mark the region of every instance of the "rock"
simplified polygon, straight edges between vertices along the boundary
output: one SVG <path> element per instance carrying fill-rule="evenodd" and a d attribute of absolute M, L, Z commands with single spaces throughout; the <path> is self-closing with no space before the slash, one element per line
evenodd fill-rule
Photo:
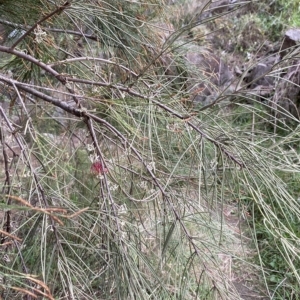
<path fill-rule="evenodd" d="M 228 66 L 221 58 L 207 50 L 205 51 L 200 47 L 193 47 L 188 50 L 185 56 L 187 63 L 190 80 L 189 79 L 188 89 L 191 94 L 191 99 L 195 102 L 206 102 L 207 99 L 213 99 L 225 89 L 232 82 L 233 78 L 233 74 L 230 70 Z"/>
<path fill-rule="evenodd" d="M 249 83 L 249 87 L 252 89 L 258 86 L 269 86 L 274 84 L 274 77 L 268 75 L 271 70 L 273 65 L 268 65 L 264 63 L 258 63 L 255 67 L 250 70 L 245 79 L 246 82 Z"/>
<path fill-rule="evenodd" d="M 206 3 L 200 1 L 201 5 L 200 7 L 202 7 L 201 12 L 199 16 L 199 20 L 202 20 L 206 18 L 210 17 L 214 15 L 221 15 L 234 9 L 235 7 L 239 2 L 239 0 L 218 0 L 216 1 L 206 1 Z"/>
<path fill-rule="evenodd" d="M 268 98 L 272 97 L 274 93 L 275 85 L 276 78 L 280 77 L 280 71 L 272 68 L 280 61 L 279 55 L 275 54 L 275 55 L 268 56 L 260 59 L 258 63 L 248 70 L 246 76 L 244 76 L 244 80 L 247 84 L 247 91 L 254 95 L 258 96 L 257 100 L 265 101 L 267 97 Z M 245 71 L 240 75 L 241 69 L 235 72 L 239 76 L 243 76 Z"/>
<path fill-rule="evenodd" d="M 274 86 L 268 85 L 270 86 L 261 85 L 257 85 L 256 87 L 251 90 L 255 93 L 253 94 L 255 94 L 259 96 L 265 97 L 271 95 L 271 94 L 274 90 Z"/>
<path fill-rule="evenodd" d="M 293 28 L 295 29 L 290 29 L 285 32 L 284 39 L 281 48 L 281 54 L 280 52 L 281 57 L 285 56 L 288 52 L 289 53 L 290 48 L 295 46 L 299 44 L 300 42 L 300 28 Z"/>
<path fill-rule="evenodd" d="M 289 119 L 288 112 L 295 117 L 300 120 L 300 59 L 299 61 L 294 62 L 277 86 L 276 88 L 276 92 L 273 97 L 271 102 L 271 106 L 275 115 L 281 119 Z"/>
<path fill-rule="evenodd" d="M 209 11 L 210 10 L 212 15 L 225 13 L 225 12 L 229 11 L 231 2 L 230 0 L 219 0 L 211 3 L 210 7 Z"/>
<path fill-rule="evenodd" d="M 223 14 L 233 9 L 236 4 L 231 0 L 219 0 L 215 1 L 207 0 L 203 0 L 199 1 L 195 0 L 196 1 L 185 1 L 185 4 L 182 5 L 182 9 L 183 17 L 185 20 L 185 24 L 190 23 L 188 22 L 192 19 L 195 21 L 201 21 L 206 19 L 214 15 L 218 15 Z"/>

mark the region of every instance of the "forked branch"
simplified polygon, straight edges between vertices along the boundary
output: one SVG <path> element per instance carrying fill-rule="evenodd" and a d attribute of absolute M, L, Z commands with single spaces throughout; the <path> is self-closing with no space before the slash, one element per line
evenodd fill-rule
<path fill-rule="evenodd" d="M 54 10 L 54 11 L 47 15 L 37 22 L 18 39 L 10 48 L 12 50 L 27 36 L 40 24 L 42 23 L 53 16 L 53 15 L 61 13 L 61 12 L 69 6 L 70 6 L 70 2 L 68 1 L 61 6 L 60 6 Z"/>

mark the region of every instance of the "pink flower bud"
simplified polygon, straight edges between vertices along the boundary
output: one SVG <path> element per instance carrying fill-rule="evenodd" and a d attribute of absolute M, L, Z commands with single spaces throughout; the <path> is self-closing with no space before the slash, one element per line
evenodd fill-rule
<path fill-rule="evenodd" d="M 92 163 L 91 168 L 92 169 L 90 169 L 93 174 L 99 175 L 103 175 L 103 174 L 108 172 L 108 169 L 104 167 L 102 163 L 99 161 L 94 161 L 96 162 Z"/>

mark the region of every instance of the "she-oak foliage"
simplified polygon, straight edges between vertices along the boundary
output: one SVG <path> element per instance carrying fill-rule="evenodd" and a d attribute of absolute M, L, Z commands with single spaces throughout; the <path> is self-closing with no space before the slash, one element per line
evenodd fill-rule
<path fill-rule="evenodd" d="M 284 167 L 289 172 L 295 172 L 292 153 L 282 154 L 285 143 L 275 143 L 268 147 L 273 140 L 267 134 L 263 140 L 253 132 L 249 138 L 249 129 L 238 131 L 223 117 L 223 108 L 219 106 L 197 112 L 185 103 L 189 96 L 183 79 L 174 84 L 180 75 L 167 75 L 166 69 L 176 67 L 177 58 L 172 53 L 173 42 L 186 32 L 184 28 L 165 39 L 161 32 L 161 20 L 164 7 L 163 1 L 75 1 L 18 1 L 0 0 L 0 83 L 1 149 L 2 153 L 0 178 L 1 186 L 1 236 L 0 291 L 2 299 L 34 299 L 39 296 L 48 299 L 217 299 L 239 299 L 238 295 L 228 277 L 228 267 L 221 258 L 225 256 L 239 258 L 241 254 L 236 248 L 237 238 L 223 221 L 223 205 L 249 197 L 258 208 L 260 217 L 264 218 L 271 233 L 276 233 L 279 246 L 284 245 L 286 262 L 295 277 L 294 283 L 299 285 L 299 270 L 294 264 L 299 236 L 289 227 L 279 221 L 272 211 L 272 204 L 263 201 L 267 194 L 288 215 L 286 207 L 292 208 L 293 217 L 300 218 L 299 205 L 286 189 L 276 172 Z M 249 113 L 262 117 L 254 109 L 248 107 Z"/>

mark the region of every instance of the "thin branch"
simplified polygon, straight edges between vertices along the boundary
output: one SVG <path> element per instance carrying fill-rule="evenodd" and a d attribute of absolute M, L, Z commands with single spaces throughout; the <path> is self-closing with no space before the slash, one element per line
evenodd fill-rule
<path fill-rule="evenodd" d="M 220 148 L 220 149 L 229 159 L 233 161 L 237 164 L 242 168 L 245 167 L 245 164 L 237 159 L 236 157 L 225 148 L 223 144 L 210 137 L 197 126 L 192 122 L 189 120 L 194 116 L 190 116 L 182 115 L 173 110 L 169 107 L 164 104 L 159 102 L 159 101 L 152 99 L 151 101 L 157 105 L 159 107 L 170 113 L 178 118 L 182 120 L 186 120 L 186 123 L 203 137 L 212 143 L 216 146 Z"/>
<path fill-rule="evenodd" d="M 98 41 L 99 39 L 98 37 L 90 34 L 85 34 L 78 31 L 62 29 L 50 28 L 46 27 L 42 29 L 46 30 L 53 32 L 64 33 L 74 35 L 80 36 L 94 41 Z"/>
<path fill-rule="evenodd" d="M 70 133 L 71 135 L 77 139 L 83 144 L 84 142 L 81 137 L 72 130 L 69 128 L 62 122 L 55 118 L 55 119 L 52 120 L 54 121 L 61 127 L 66 131 Z M 52 118 L 51 114 L 45 109 L 42 103 L 38 103 L 38 101 L 35 101 L 32 97 L 27 94 L 26 96 L 26 100 L 27 99 L 36 106 L 43 111 L 43 113 L 47 115 L 50 118 Z M 37 156 L 36 158 L 38 159 Z"/>
<path fill-rule="evenodd" d="M 0 80 L 3 81 L 12 86 L 13 86 L 14 83 L 18 88 L 31 94 L 45 101 L 63 109 L 64 110 L 78 117 L 83 117 L 82 110 L 75 108 L 60 100 L 47 95 L 32 88 L 25 86 L 21 83 L 17 81 L 4 76 L 0 74 Z"/>
<path fill-rule="evenodd" d="M 2 46 L 0 44 L 0 52 L 3 52 L 11 54 L 26 60 L 38 66 L 42 69 L 49 73 L 59 80 L 61 83 L 65 85 L 66 83 L 66 81 L 65 76 L 64 76 L 53 69 L 48 65 L 44 63 L 32 56 L 27 54 L 24 52 L 13 49 L 8 47 Z"/>
<path fill-rule="evenodd" d="M 207 134 L 191 121 L 192 116 L 188 116 L 180 114 L 172 109 L 166 105 L 162 103 L 157 100 L 151 99 L 154 104 L 178 118 L 185 121 L 186 123 L 203 137 L 212 143 L 217 147 L 231 160 L 238 164 L 242 169 L 246 165 L 237 158 L 229 151 L 225 148 L 223 144 L 207 135 Z M 83 117 L 88 115 L 88 112 L 83 108 L 78 109 L 71 106 L 62 101 L 49 96 L 42 93 L 32 88 L 30 88 L 17 81 L 11 79 L 0 75 L 0 80 L 1 80 L 11 85 L 15 84 L 17 86 L 21 89 L 30 93 L 54 105 L 59 107 L 68 112 L 78 117 Z M 70 81 L 77 82 L 94 85 L 99 85 L 120 90 L 137 97 L 144 99 L 148 99 L 147 97 L 139 93 L 138 93 L 127 87 L 122 87 L 105 83 L 96 82 L 88 80 L 83 79 L 71 78 L 66 77 L 66 79 Z M 94 115 L 89 114 L 95 121 L 97 120 L 101 123 L 105 122 L 107 128 L 112 126 L 109 123 L 102 119 L 101 119 Z M 126 141 L 126 139 L 121 134 L 122 139 Z"/>
<path fill-rule="evenodd" d="M 27 36 L 40 24 L 42 23 L 53 16 L 53 15 L 61 13 L 61 12 L 69 6 L 70 6 L 70 2 L 67 1 L 66 3 L 61 6 L 60 6 L 52 12 L 44 17 L 33 25 L 30 29 L 17 40 L 10 48 L 12 50 Z"/>
<path fill-rule="evenodd" d="M 144 99 L 148 99 L 148 97 L 137 92 L 128 87 L 124 86 L 117 85 L 109 83 L 100 82 L 84 79 L 68 77 L 65 77 L 65 79 L 69 82 L 73 82 L 87 84 L 89 85 L 100 86 L 115 89 L 120 91 L 125 92 L 133 96 L 135 96 Z"/>
<path fill-rule="evenodd" d="M 98 41 L 98 37 L 94 35 L 89 34 L 85 34 L 79 31 L 71 30 L 67 29 L 63 29 L 47 27 L 43 27 L 41 26 L 42 29 L 48 31 L 55 32 L 64 33 L 81 36 L 88 39 L 95 41 Z M 24 30 L 32 28 L 30 27 L 32 26 L 28 26 L 11 22 L 5 20 L 1 20 L 0 18 L 0 24 L 2 24 L 13 27 L 15 30 L 15 28 L 19 28 Z"/>
<path fill-rule="evenodd" d="M 5 136 L 4 135 L 3 128 L 0 128 L 0 140 L 2 144 L 2 150 L 4 162 L 5 176 L 5 181 L 2 189 L 2 193 L 8 193 L 10 193 L 9 192 L 11 185 L 9 173 L 9 167 L 8 156 L 6 150 Z M 1 106 L 0 109 L 0 110 L 2 117 L 2 118 L 7 120 L 7 116 L 6 116 L 4 111 Z M 7 191 L 5 192 L 5 186 L 7 186 Z"/>
<path fill-rule="evenodd" d="M 49 204 L 45 194 L 45 192 L 33 167 L 30 162 L 30 158 L 26 149 L 20 139 L 17 132 L 16 134 L 13 134 L 14 138 L 21 150 L 21 152 L 24 157 L 26 164 L 30 170 L 33 175 L 34 181 L 40 194 L 41 194 L 42 199 L 46 208 L 49 208 Z M 57 227 L 54 221 L 53 217 L 50 217 L 51 226 L 53 230 L 55 236 L 56 242 L 56 244 L 60 252 L 63 253 L 63 252 L 57 229 Z M 6 116 L 1 106 L 0 107 L 0 111 L 8 127 L 11 132 L 15 132 L 13 126 Z M 18 82 L 16 81 L 13 83 L 17 86 L 18 86 Z M 20 89 L 22 89 L 22 86 L 19 86 Z M 0 77 L 4 77 L 2 76 L 0 75 Z"/>
<path fill-rule="evenodd" d="M 4 136 L 3 128 L 1 129 L 0 127 L 0 139 L 2 143 L 2 150 L 4 162 L 5 176 L 5 181 L 2 190 L 3 193 L 10 193 L 11 189 L 11 183 L 9 171 L 9 166 L 8 157 L 6 149 L 5 134 Z M 5 224 L 6 222 L 5 228 L 8 235 L 11 231 L 11 222 L 10 217 L 11 219 L 11 213 L 8 209 L 5 213 Z M 2 117 L 6 123 L 9 122 L 9 121 L 2 107 L 0 105 L 0 112 L 2 116 Z M 1 237 L 0 244 L 4 243 L 5 238 L 6 237 Z M 8 205 L 10 205 L 11 200 L 8 200 Z"/>
<path fill-rule="evenodd" d="M 86 117 L 86 122 L 88 130 L 92 138 L 94 146 L 98 155 L 100 159 L 100 162 L 104 168 L 105 166 L 104 157 L 100 148 L 95 132 L 92 122 L 92 119 L 88 117 Z M 108 191 L 109 201 L 115 217 L 116 215 L 117 217 L 117 213 L 115 205 L 114 206 L 115 203 L 112 196 L 109 188 L 106 174 L 103 171 L 104 180 L 107 193 Z M 101 193 L 103 199 L 105 198 L 104 195 L 105 195 L 102 184 L 100 187 Z M 119 230 L 120 230 L 118 221 L 117 224 Z"/>
<path fill-rule="evenodd" d="M 98 116 L 91 114 L 87 112 L 82 109 L 78 109 L 71 106 L 62 101 L 49 96 L 42 93 L 32 88 L 23 85 L 19 82 L 15 80 L 0 75 L 0 80 L 4 81 L 10 85 L 14 85 L 23 90 L 30 93 L 35 96 L 48 102 L 78 117 L 85 117 L 88 119 L 92 119 L 98 123 L 102 124 L 117 136 L 123 141 L 127 143 L 126 137 L 122 135 L 122 133 L 118 131 L 115 127 L 105 120 L 98 117 Z M 143 164 L 162 193 L 164 193 L 164 189 L 159 183 L 156 177 L 152 171 L 148 167 L 143 160 L 139 153 L 134 147 L 130 146 L 132 150 Z"/>
<path fill-rule="evenodd" d="M 115 89 L 121 91 L 126 92 L 131 95 L 141 98 L 146 99 L 147 97 L 134 91 L 128 87 L 124 87 L 107 83 L 88 80 L 84 79 L 68 77 L 65 75 L 61 74 L 54 70 L 51 66 L 44 63 L 40 61 L 34 57 L 23 52 L 0 45 L 0 52 L 3 52 L 15 55 L 28 61 L 33 63 L 49 73 L 59 80 L 65 87 L 67 82 L 74 82 L 106 87 Z M 73 98 L 80 108 L 80 103 L 78 98 L 73 94 Z M 75 94 L 75 93 L 71 88 L 66 87 L 70 93 Z"/>
<path fill-rule="evenodd" d="M 128 68 L 124 66 L 110 60 L 102 59 L 103 58 L 87 57 L 77 57 L 73 58 L 67 59 L 60 61 L 59 61 L 49 64 L 50 67 L 63 64 L 68 63 L 79 61 L 98 61 L 103 62 L 108 64 L 112 64 L 128 72 L 137 77 L 138 75 L 134 72 L 132 71 Z"/>

